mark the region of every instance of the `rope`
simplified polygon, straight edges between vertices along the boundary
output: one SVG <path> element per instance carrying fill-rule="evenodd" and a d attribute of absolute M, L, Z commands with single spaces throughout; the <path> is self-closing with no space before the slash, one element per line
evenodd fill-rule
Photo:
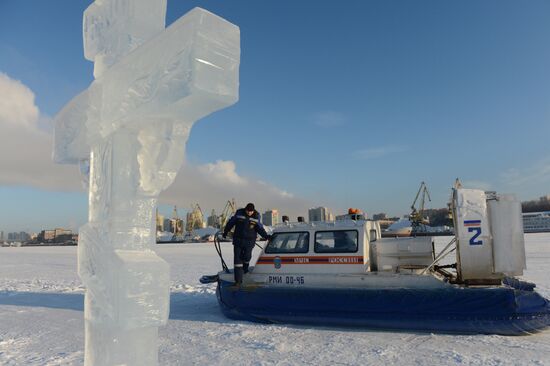
<path fill-rule="evenodd" d="M 222 268 L 226 273 L 229 273 L 230 272 L 226 263 L 224 260 L 221 249 L 221 245 L 219 240 L 219 236 L 221 233 L 219 230 L 214 236 L 214 245 L 219 257 L 220 257 Z"/>

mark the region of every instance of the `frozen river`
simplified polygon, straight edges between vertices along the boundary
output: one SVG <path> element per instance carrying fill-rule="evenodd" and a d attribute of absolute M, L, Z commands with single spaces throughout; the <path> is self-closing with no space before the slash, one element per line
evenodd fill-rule
<path fill-rule="evenodd" d="M 424 333 L 387 332 L 299 326 L 269 325 L 233 321 L 225 318 L 218 309 L 214 285 L 202 285 L 197 282 L 201 274 L 214 274 L 221 266 L 212 244 L 180 244 L 176 245 L 157 245 L 158 253 L 171 264 L 171 310 L 169 324 L 160 330 L 160 365 L 369 365 L 550 365 L 550 330 L 534 335 L 521 337 L 444 335 Z M 0 365 L 78 365 L 83 363 L 83 289 L 76 273 L 76 247 L 26 247 L 20 248 L 0 248 Z M 527 270 L 522 278 L 536 283 L 540 293 L 550 299 L 550 234 L 527 234 L 526 238 Z M 227 262 L 231 262 L 230 244 L 223 244 Z M 449 239 L 441 236 L 438 240 L 440 245 Z"/>

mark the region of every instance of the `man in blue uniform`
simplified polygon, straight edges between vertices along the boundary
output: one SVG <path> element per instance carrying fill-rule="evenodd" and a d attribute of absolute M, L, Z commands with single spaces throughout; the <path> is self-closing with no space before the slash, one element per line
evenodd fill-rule
<path fill-rule="evenodd" d="M 239 286 L 242 282 L 243 274 L 248 272 L 249 263 L 256 240 L 258 234 L 267 240 L 270 236 L 266 232 L 260 221 L 260 214 L 256 211 L 253 203 L 248 203 L 244 209 L 237 210 L 235 214 L 227 223 L 224 229 L 223 236 L 225 238 L 231 229 L 235 227 L 233 238 L 234 254 L 234 269 L 235 285 Z"/>

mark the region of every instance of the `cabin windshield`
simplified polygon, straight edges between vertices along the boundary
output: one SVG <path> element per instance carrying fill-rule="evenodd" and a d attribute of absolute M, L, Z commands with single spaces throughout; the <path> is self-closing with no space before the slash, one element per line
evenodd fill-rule
<path fill-rule="evenodd" d="M 283 233 L 278 233 L 274 234 L 268 245 L 265 250 L 265 253 L 307 253 L 309 250 L 309 232 L 285 232 Z"/>

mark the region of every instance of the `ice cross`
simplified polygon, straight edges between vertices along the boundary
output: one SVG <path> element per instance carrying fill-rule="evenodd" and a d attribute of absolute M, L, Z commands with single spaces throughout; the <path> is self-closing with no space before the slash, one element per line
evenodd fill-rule
<path fill-rule="evenodd" d="M 158 363 L 158 327 L 166 323 L 169 310 L 169 266 L 153 251 L 156 235 L 153 217 L 159 193 L 171 184 L 183 162 L 186 142 L 193 123 L 204 116 L 233 104 L 238 100 L 240 45 L 239 28 L 219 17 L 200 8 L 195 8 L 165 29 L 166 0 L 95 0 L 84 13 L 84 44 L 85 58 L 94 61 L 94 80 L 90 87 L 67 104 L 55 118 L 55 135 L 54 158 L 58 163 L 79 163 L 89 186 L 89 222 L 80 229 L 78 254 L 79 274 L 87 289 L 85 299 L 85 322 L 86 332 L 85 365 L 153 365 Z"/>

